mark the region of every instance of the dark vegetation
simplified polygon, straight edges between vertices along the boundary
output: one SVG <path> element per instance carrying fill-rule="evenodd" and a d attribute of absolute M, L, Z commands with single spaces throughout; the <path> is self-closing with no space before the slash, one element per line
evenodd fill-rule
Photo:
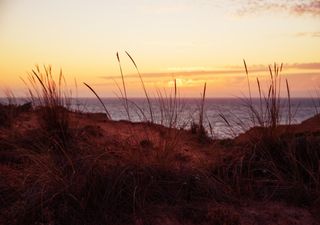
<path fill-rule="evenodd" d="M 293 207 L 304 207 L 315 214 L 319 213 L 320 195 L 320 119 L 314 118 L 315 126 L 311 129 L 297 131 L 288 125 L 281 125 L 281 104 L 290 104 L 290 90 L 287 82 L 287 100 L 282 103 L 279 80 L 282 67 L 270 68 L 271 84 L 265 94 L 257 79 L 261 105 L 256 109 L 252 101 L 248 71 L 245 64 L 249 88 L 249 98 L 245 100 L 253 128 L 246 133 L 232 140 L 213 140 L 208 137 L 204 124 L 206 84 L 204 86 L 199 113 L 199 121 L 192 123 L 191 130 L 180 129 L 178 119 L 180 106 L 176 81 L 173 92 L 169 94 L 158 91 L 158 99 L 162 116 L 157 122 L 153 112 L 154 108 L 137 66 L 131 56 L 127 53 L 138 71 L 148 106 L 147 114 L 141 109 L 137 110 L 146 121 L 136 124 L 125 122 L 125 128 L 131 132 L 128 138 L 114 137 L 109 129 L 122 124 L 111 121 L 106 105 L 106 120 L 102 122 L 99 116 L 73 112 L 68 108 L 70 97 L 61 71 L 56 82 L 50 67 L 44 67 L 43 71 L 37 67 L 29 76 L 27 84 L 34 109 L 30 109 L 30 104 L 22 106 L 11 104 L 0 106 L 0 223 L 5 224 L 213 224 L 229 225 L 246 224 L 242 222 L 243 215 L 231 206 L 241 207 L 249 202 L 284 202 Z M 120 95 L 129 119 L 131 114 L 119 56 L 117 54 L 123 82 Z M 205 156 L 199 161 L 190 159 L 190 155 L 182 153 L 186 145 L 194 158 Z M 25 118 L 30 118 L 29 125 L 20 130 L 17 125 L 26 123 Z M 291 109 L 286 114 L 290 125 L 292 116 Z M 252 219 L 252 224 L 258 224 L 256 219 Z M 99 98 L 93 89 L 88 85 L 95 95 Z M 143 131 L 137 133 L 140 126 Z"/>

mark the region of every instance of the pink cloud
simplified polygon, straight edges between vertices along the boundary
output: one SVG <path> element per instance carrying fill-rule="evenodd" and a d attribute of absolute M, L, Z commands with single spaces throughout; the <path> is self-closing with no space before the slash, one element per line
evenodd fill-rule
<path fill-rule="evenodd" d="M 320 1 L 318 0 L 314 0 L 304 3 L 299 3 L 295 4 L 290 8 L 291 12 L 301 15 L 308 14 L 316 16 L 320 16 Z"/>
<path fill-rule="evenodd" d="M 241 6 L 242 5 L 240 9 L 238 9 L 237 14 L 241 16 L 248 14 L 256 14 L 260 13 L 264 11 L 266 12 L 270 11 L 275 12 L 273 11 L 280 12 L 286 12 L 292 14 L 299 15 L 303 15 L 320 16 L 320 0 L 300 0 L 302 1 L 287 0 L 271 1 L 263 0 L 257 1 L 259 0 L 246 0 L 241 2 Z"/>

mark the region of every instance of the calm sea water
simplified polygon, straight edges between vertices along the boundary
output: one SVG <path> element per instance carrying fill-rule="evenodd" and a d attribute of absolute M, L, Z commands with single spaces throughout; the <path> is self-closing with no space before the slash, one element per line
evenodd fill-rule
<path fill-rule="evenodd" d="M 218 138 L 235 136 L 255 125 L 252 122 L 247 104 L 243 99 L 231 98 L 210 98 L 205 100 L 204 109 L 204 124 L 208 132 Z M 191 123 L 199 121 L 200 99 L 184 98 L 175 103 L 168 101 L 160 102 L 155 99 L 151 100 L 153 116 L 155 122 L 169 127 L 174 121 L 176 126 L 186 128 L 190 127 Z M 295 98 L 291 100 L 291 110 L 292 118 L 291 123 L 298 123 L 316 114 L 320 109 L 319 104 L 320 100 L 308 98 Z M 151 119 L 147 102 L 143 99 L 133 98 L 129 100 L 129 113 L 131 121 L 145 121 Z M 94 98 L 79 98 L 77 99 L 72 99 L 70 107 L 75 110 L 86 112 L 104 112 L 103 108 L 98 100 Z M 113 98 L 104 98 L 103 101 L 111 115 L 113 120 L 128 120 L 128 116 L 124 106 L 124 100 Z M 286 100 L 281 100 L 281 123 L 289 123 L 288 115 L 289 109 Z M 253 99 L 252 104 L 258 111 L 261 110 L 259 99 Z M 18 104 L 28 101 L 25 99 L 17 99 Z M 6 102 L 6 99 L 0 99 L 1 102 Z M 178 114 L 172 114 L 173 110 Z"/>

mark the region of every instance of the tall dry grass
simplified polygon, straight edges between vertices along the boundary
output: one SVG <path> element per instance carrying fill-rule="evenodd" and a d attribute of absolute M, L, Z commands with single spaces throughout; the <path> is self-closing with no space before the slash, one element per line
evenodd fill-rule
<path fill-rule="evenodd" d="M 128 99 L 127 89 L 127 85 L 125 81 L 125 76 L 123 72 L 121 60 L 118 52 L 116 55 L 119 66 L 121 77 L 121 84 L 120 86 L 116 80 L 115 85 L 117 86 L 119 93 L 119 99 L 121 100 L 127 115 L 128 120 L 132 120 L 132 116 L 130 115 L 130 111 L 135 111 L 137 115 L 141 120 L 159 124 L 172 128 L 185 127 L 186 122 L 180 121 L 179 115 L 183 110 L 184 106 L 181 101 L 177 83 L 175 79 L 173 81 L 173 89 L 168 91 L 164 89 L 164 90 L 156 89 L 156 96 L 152 98 L 147 90 L 145 83 L 137 65 L 135 61 L 131 55 L 127 52 L 125 52 L 134 66 L 138 74 L 140 80 L 141 86 L 145 96 L 147 110 L 144 109 L 144 106 L 138 105 L 135 101 Z M 152 104 L 157 103 L 157 107 Z"/>
<path fill-rule="evenodd" d="M 248 85 L 249 95 L 249 99 L 244 99 L 245 105 L 249 110 L 249 113 L 252 125 L 254 126 L 258 125 L 262 127 L 266 127 L 272 129 L 277 127 L 283 121 L 283 117 L 286 117 L 286 120 L 290 125 L 292 121 L 291 100 L 290 90 L 287 78 L 286 81 L 286 87 L 287 96 L 281 96 L 281 90 L 282 86 L 281 85 L 282 80 L 281 73 L 283 68 L 283 64 L 279 65 L 275 63 L 272 68 L 270 65 L 268 67 L 270 75 L 269 84 L 266 90 L 262 88 L 259 78 L 256 79 L 258 91 L 258 96 L 259 104 L 258 106 L 253 103 L 252 96 L 249 74 L 247 66 L 245 60 L 244 63 L 245 69 Z M 287 113 L 283 109 L 285 105 L 288 109 Z"/>
<path fill-rule="evenodd" d="M 314 92 L 312 99 L 314 110 L 315 114 L 318 115 L 320 114 L 320 87 L 318 87 Z"/>
<path fill-rule="evenodd" d="M 269 66 L 270 82 L 266 91 L 263 89 L 259 79 L 256 79 L 258 91 L 258 104 L 254 104 L 252 96 L 252 90 L 250 84 L 250 80 L 246 62 L 244 61 L 245 70 L 248 83 L 248 87 L 249 97 L 244 100 L 251 126 L 257 126 L 245 134 L 243 143 L 239 143 L 241 151 L 230 161 L 226 167 L 219 167 L 217 172 L 222 179 L 229 183 L 239 196 L 245 196 L 256 199 L 272 200 L 281 200 L 300 205 L 309 205 L 319 198 L 319 191 L 320 179 L 319 175 L 320 163 L 319 138 L 317 134 L 312 134 L 305 132 L 298 135 L 290 130 L 291 126 L 281 126 L 282 124 L 291 125 L 293 118 L 290 87 L 287 79 L 285 83 L 286 96 L 282 96 L 281 87 L 282 89 L 281 79 L 282 65 L 273 64 L 273 67 Z M 221 117 L 231 126 L 227 118 L 222 115 Z"/>
<path fill-rule="evenodd" d="M 208 137 L 208 132 L 205 125 L 205 115 L 206 117 L 205 108 L 205 102 L 206 98 L 207 84 L 205 83 L 203 87 L 203 92 L 201 93 L 201 97 L 199 101 L 198 112 L 198 120 L 194 120 L 192 121 L 190 129 L 192 133 L 197 135 L 200 142 L 206 142 L 210 140 L 209 135 Z M 211 136 L 214 137 L 213 132 L 213 128 L 211 123 L 207 117 L 207 119 L 209 129 Z"/>
<path fill-rule="evenodd" d="M 122 99 L 124 102 L 125 111 L 126 111 L 129 122 L 131 119 L 130 114 L 130 110 L 128 102 L 129 102 L 128 99 L 126 85 L 123 72 L 121 64 L 121 60 L 120 59 L 118 51 L 117 54 L 116 54 L 119 66 L 122 82 L 122 86 L 123 90 L 122 91 L 119 87 L 119 89 Z"/>
<path fill-rule="evenodd" d="M 179 88 L 177 85 L 176 79 L 174 79 L 172 83 L 173 83 L 173 88 L 169 91 L 165 90 L 164 88 L 162 92 L 159 88 L 157 91 L 157 97 L 156 99 L 158 103 L 158 108 L 155 109 L 159 112 L 155 112 L 154 114 L 158 114 L 158 117 L 156 122 L 167 127 L 172 128 L 180 129 L 180 128 L 184 129 L 187 125 L 187 121 L 182 121 L 181 116 L 183 112 L 185 105 L 182 100 L 180 96 Z"/>
<path fill-rule="evenodd" d="M 231 112 L 231 117 L 226 116 L 226 114 L 222 112 L 220 113 L 220 117 L 227 125 L 230 129 L 230 134 L 235 134 L 239 133 L 239 129 L 244 132 L 253 127 L 260 127 L 271 135 L 274 130 L 280 125 L 285 124 L 290 125 L 294 120 L 294 116 L 295 114 L 292 108 L 290 86 L 288 80 L 285 78 L 285 87 L 282 83 L 282 76 L 283 64 L 278 65 L 275 62 L 273 66 L 269 65 L 268 67 L 269 75 L 269 79 L 266 80 L 266 83 L 262 83 L 258 77 L 256 79 L 256 87 L 257 93 L 252 93 L 252 86 L 249 72 L 246 61 L 243 60 L 248 88 L 248 96 L 246 97 L 240 98 L 246 110 L 244 113 L 248 115 L 246 120 Z M 259 96 L 254 98 L 254 95 Z"/>
<path fill-rule="evenodd" d="M 147 90 L 143 79 L 141 74 L 136 63 L 131 55 L 127 52 L 125 52 L 126 54 L 129 58 L 133 64 L 139 76 L 140 81 L 142 86 L 143 92 L 144 90 L 145 97 L 147 101 L 150 117 L 151 123 L 154 123 L 153 107 L 152 106 L 151 100 L 150 98 Z"/>
<path fill-rule="evenodd" d="M 28 80 L 24 81 L 28 89 L 31 100 L 33 104 L 36 108 L 39 121 L 42 128 L 48 135 L 52 137 L 56 144 L 62 148 L 66 147 L 68 144 L 72 135 L 70 127 L 70 121 L 68 112 L 68 108 L 70 105 L 70 101 L 71 99 L 69 95 L 71 93 L 66 89 L 67 85 L 61 69 L 58 76 L 54 76 L 51 66 L 44 66 L 42 71 L 38 65 L 32 72 L 33 73 L 29 73 Z"/>
<path fill-rule="evenodd" d="M 96 92 L 91 86 L 84 82 L 84 85 L 89 88 L 89 89 L 96 97 L 99 101 L 103 107 L 105 112 L 108 119 L 112 119 L 111 115 L 108 110 L 107 108 L 100 97 Z"/>

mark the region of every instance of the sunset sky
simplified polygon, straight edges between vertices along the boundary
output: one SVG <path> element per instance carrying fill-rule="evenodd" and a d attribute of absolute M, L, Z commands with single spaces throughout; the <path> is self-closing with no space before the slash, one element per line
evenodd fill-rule
<path fill-rule="evenodd" d="M 314 0 L 268 0 L 113 0 L 0 0 L 0 86 L 2 90 L 10 88 L 18 95 L 23 95 L 26 89 L 20 77 L 25 78 L 35 64 L 44 65 L 50 64 L 57 73 L 62 68 L 69 84 L 70 88 L 74 88 L 74 77 L 79 82 L 79 96 L 91 96 L 90 92 L 81 83 L 86 82 L 92 85 L 101 96 L 112 97 L 117 90 L 114 81 L 120 81 L 120 74 L 115 52 L 119 51 L 130 96 L 143 96 L 143 90 L 133 66 L 123 52 L 128 51 L 134 58 L 139 67 L 149 91 L 155 93 L 156 88 L 170 88 L 175 77 L 182 96 L 198 97 L 205 81 L 208 86 L 208 97 L 226 97 L 241 96 L 246 90 L 246 83 L 242 60 L 246 59 L 253 83 L 257 76 L 262 80 L 267 76 L 267 65 L 275 62 L 284 63 L 284 77 L 288 78 L 293 95 L 309 97 L 320 85 L 320 0 Z"/>

